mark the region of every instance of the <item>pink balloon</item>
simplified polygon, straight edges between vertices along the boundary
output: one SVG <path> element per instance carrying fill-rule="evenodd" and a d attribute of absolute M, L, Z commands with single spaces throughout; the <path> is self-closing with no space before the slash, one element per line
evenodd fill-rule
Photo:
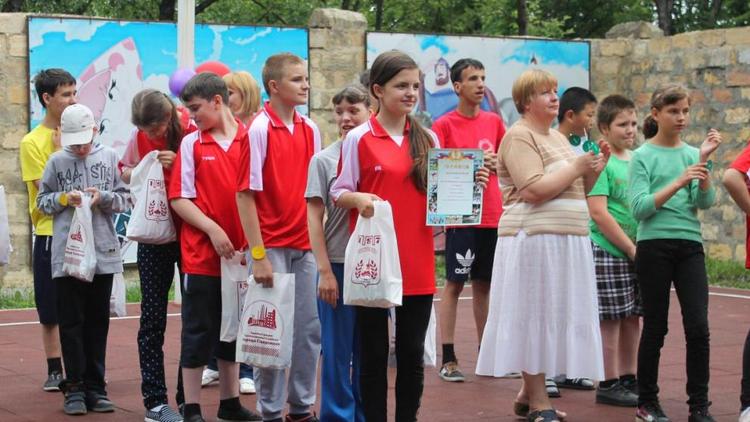
<path fill-rule="evenodd" d="M 199 65 L 196 69 L 195 69 L 197 73 L 208 72 L 213 73 L 221 77 L 231 72 L 230 71 L 229 67 L 222 63 L 217 61 L 207 61 Z"/>
<path fill-rule="evenodd" d="M 179 97 L 182 90 L 187 83 L 196 73 L 193 69 L 187 68 L 180 68 L 175 71 L 170 77 L 169 82 L 169 88 L 171 92 L 175 97 Z"/>

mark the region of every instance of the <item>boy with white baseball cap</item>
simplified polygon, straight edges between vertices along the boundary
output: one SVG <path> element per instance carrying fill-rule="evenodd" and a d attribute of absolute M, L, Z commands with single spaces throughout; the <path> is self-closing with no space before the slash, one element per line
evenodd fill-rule
<path fill-rule="evenodd" d="M 128 191 L 117 170 L 118 156 L 114 149 L 92 142 L 96 131 L 96 124 L 91 110 L 80 104 L 73 104 L 64 109 L 61 118 L 61 150 L 52 154 L 44 170 L 37 200 L 38 210 L 53 216 L 52 259 L 52 276 L 58 287 L 58 311 L 60 336 L 66 375 L 59 388 L 65 393 L 64 410 L 66 414 L 77 415 L 93 412 L 113 412 L 114 406 L 107 396 L 104 379 L 106 347 L 109 324 L 109 304 L 114 273 L 122 271 L 119 242 L 113 225 L 112 214 L 126 211 L 128 207 Z M 83 194 L 91 197 L 93 236 L 97 261 L 95 275 L 92 282 L 76 279 L 63 272 L 65 249 L 75 208 L 81 206 Z"/>

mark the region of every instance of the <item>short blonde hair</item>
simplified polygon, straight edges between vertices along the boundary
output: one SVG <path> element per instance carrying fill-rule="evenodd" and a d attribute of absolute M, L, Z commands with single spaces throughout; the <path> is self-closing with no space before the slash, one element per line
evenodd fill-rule
<path fill-rule="evenodd" d="M 306 62 L 300 57 L 291 53 L 280 53 L 271 56 L 266 60 L 262 72 L 262 79 L 264 88 L 269 97 L 271 94 L 269 84 L 271 80 L 280 81 L 284 75 L 285 68 L 290 65 L 303 64 Z"/>
<path fill-rule="evenodd" d="M 512 97 L 517 110 L 520 114 L 524 114 L 526 105 L 530 102 L 531 98 L 547 89 L 554 87 L 556 88 L 558 84 L 557 79 L 550 73 L 544 70 L 538 69 L 530 69 L 523 72 L 514 82 L 512 88 Z"/>
<path fill-rule="evenodd" d="M 258 84 L 251 74 L 245 71 L 239 71 L 226 74 L 223 78 L 229 89 L 236 91 L 240 94 L 242 99 L 239 114 L 245 114 L 251 116 L 258 112 L 260 108 L 261 99 L 260 94 L 260 89 Z"/>

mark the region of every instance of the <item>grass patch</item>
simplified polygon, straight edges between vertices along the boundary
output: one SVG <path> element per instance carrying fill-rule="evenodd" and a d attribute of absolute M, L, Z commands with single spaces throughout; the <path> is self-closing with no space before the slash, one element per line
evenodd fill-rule
<path fill-rule="evenodd" d="M 713 286 L 734 288 L 750 290 L 750 271 L 745 269 L 743 264 L 733 261 L 725 261 L 707 258 L 706 263 L 709 284 Z M 32 287 L 22 289 L 0 292 L 0 309 L 10 309 L 31 308 L 35 306 Z M 438 287 L 444 286 L 446 280 L 445 273 L 445 254 L 435 254 L 435 268 L 436 282 Z M 139 282 L 129 282 L 126 288 L 126 302 L 131 303 L 141 302 L 141 295 Z M 169 293 L 169 301 L 174 300 L 174 285 L 171 285 Z"/>

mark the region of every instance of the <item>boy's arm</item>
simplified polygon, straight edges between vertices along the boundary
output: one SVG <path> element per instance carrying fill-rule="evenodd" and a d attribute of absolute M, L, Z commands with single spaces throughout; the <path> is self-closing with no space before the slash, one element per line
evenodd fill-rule
<path fill-rule="evenodd" d="M 244 234 L 251 252 L 251 257 L 254 249 L 265 250 L 255 198 L 255 191 L 263 191 L 263 175 L 262 171 L 267 151 L 267 128 L 261 128 L 257 125 L 252 125 L 248 133 L 248 140 L 240 144 L 240 157 L 237 186 L 236 202 Z M 252 272 L 255 282 L 259 283 L 268 288 L 273 287 L 273 269 L 270 261 L 266 255 L 257 260 L 253 258 Z"/>
<path fill-rule="evenodd" d="M 324 232 L 324 227 L 323 223 L 325 211 L 325 206 L 321 197 L 312 197 L 307 199 L 307 214 L 308 228 L 311 246 L 317 265 L 320 278 L 318 289 L 320 298 L 335 308 L 339 295 L 338 288 L 338 284 L 332 270 L 328 255 Z"/>
<path fill-rule="evenodd" d="M 39 184 L 39 190 L 36 201 L 37 208 L 44 214 L 53 215 L 62 212 L 68 205 L 68 199 L 66 193 L 58 191 L 59 187 L 56 179 L 54 163 L 51 160 L 45 168 Z"/>
<path fill-rule="evenodd" d="M 194 204 L 192 200 L 185 198 L 177 198 L 171 200 L 171 205 L 174 210 L 185 222 L 202 231 L 208 235 L 217 254 L 222 257 L 229 259 L 233 256 L 235 251 L 232 243 L 222 228 L 215 222 L 209 218 Z"/>
<path fill-rule="evenodd" d="M 743 173 L 736 169 L 732 168 L 728 168 L 724 173 L 722 182 L 728 192 L 734 201 L 746 214 L 750 215 L 750 192 L 747 186 L 747 177 Z"/>
<path fill-rule="evenodd" d="M 124 180 L 120 177 L 120 173 L 117 169 L 117 158 L 113 151 L 112 155 L 113 182 L 113 187 L 111 191 L 99 191 L 100 198 L 97 204 L 99 209 L 103 212 L 108 214 L 121 213 L 127 211 L 130 207 L 129 194 L 129 190 Z"/>
<path fill-rule="evenodd" d="M 588 206 L 591 217 L 607 240 L 608 240 L 615 246 L 626 254 L 632 261 L 635 257 L 636 247 L 633 241 L 625 233 L 621 227 L 607 209 L 607 203 L 608 197 L 603 195 L 597 195 L 587 197 Z"/>

